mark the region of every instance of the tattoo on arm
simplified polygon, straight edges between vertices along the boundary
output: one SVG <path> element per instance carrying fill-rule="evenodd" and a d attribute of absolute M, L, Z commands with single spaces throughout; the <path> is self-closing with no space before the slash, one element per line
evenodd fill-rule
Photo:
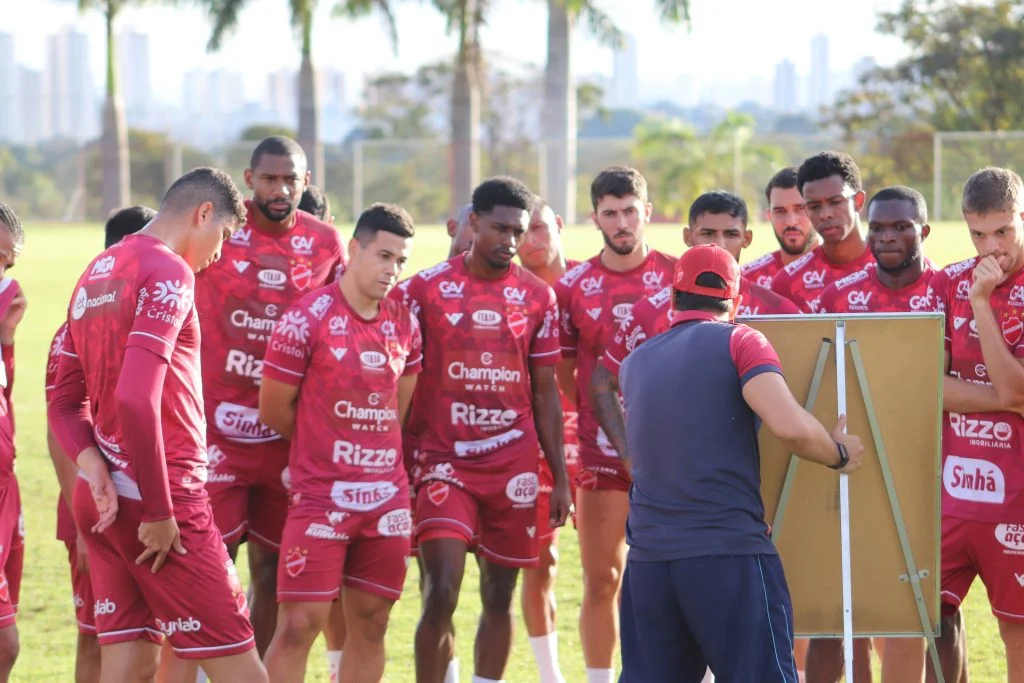
<path fill-rule="evenodd" d="M 619 388 L 617 378 L 602 365 L 598 364 L 591 377 L 590 390 L 590 397 L 598 422 L 622 460 L 628 460 L 628 451 L 624 420 L 624 415 L 619 397 Z"/>

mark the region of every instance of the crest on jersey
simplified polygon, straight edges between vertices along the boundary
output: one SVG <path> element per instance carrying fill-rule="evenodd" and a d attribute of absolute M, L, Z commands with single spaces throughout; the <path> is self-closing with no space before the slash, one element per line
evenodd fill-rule
<path fill-rule="evenodd" d="M 521 337 L 526 331 L 528 323 L 528 317 L 519 311 L 510 311 L 506 317 L 509 329 L 516 338 Z"/>
<path fill-rule="evenodd" d="M 1003 321 L 1002 326 L 1002 331 L 1004 339 L 1010 346 L 1014 346 L 1019 343 L 1024 333 L 1024 323 L 1020 318 L 1012 317 Z"/>
<path fill-rule="evenodd" d="M 441 481 L 433 481 L 426 487 L 427 495 L 430 501 L 436 506 L 440 506 L 448 499 L 450 488 L 448 483 Z"/>
<path fill-rule="evenodd" d="M 289 549 L 285 559 L 285 566 L 287 574 L 292 578 L 297 578 L 306 567 L 306 556 L 308 551 L 297 547 Z"/>
<path fill-rule="evenodd" d="M 298 289 L 303 290 L 307 289 L 311 284 L 313 272 L 309 265 L 303 262 L 298 262 L 291 266 L 291 276 L 292 282 Z"/>

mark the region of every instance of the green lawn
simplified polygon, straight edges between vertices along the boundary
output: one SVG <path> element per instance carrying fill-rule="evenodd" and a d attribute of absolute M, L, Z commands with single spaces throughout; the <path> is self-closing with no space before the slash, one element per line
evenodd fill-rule
<path fill-rule="evenodd" d="M 57 485 L 45 448 L 43 382 L 46 354 L 52 334 L 64 316 L 69 295 L 80 272 L 103 243 L 98 226 L 64 226 L 28 224 L 25 253 L 11 274 L 19 279 L 31 305 L 17 337 L 18 357 L 15 397 L 18 416 L 18 475 L 21 483 L 28 539 L 19 620 L 22 642 L 21 656 L 14 673 L 14 681 L 72 681 L 75 629 L 65 550 L 54 538 Z M 563 566 L 558 583 L 560 649 L 563 672 L 570 683 L 584 681 L 584 670 L 576 625 L 581 593 L 579 559 L 575 536 L 570 529 L 562 534 L 561 558 Z M 978 683 L 1005 680 L 1005 666 L 996 624 L 989 611 L 983 588 L 977 584 L 966 604 L 972 679 Z M 413 681 L 413 637 L 419 606 L 413 562 L 404 597 L 394 610 L 388 639 L 389 654 L 386 681 Z M 476 569 L 472 562 L 465 583 L 465 597 L 457 614 L 458 651 L 462 666 L 462 680 L 468 682 L 472 673 L 472 642 L 479 605 Z M 927 253 L 942 265 L 972 254 L 965 227 L 955 224 L 943 224 L 935 227 Z M 409 272 L 434 264 L 447 254 L 447 237 L 442 227 L 420 227 Z M 516 642 L 506 680 L 515 683 L 537 681 L 532 658 L 521 624 L 517 625 Z M 595 253 L 601 242 L 594 230 L 581 227 L 567 230 L 566 246 L 569 257 L 585 258 Z M 649 230 L 650 242 L 673 256 L 682 250 L 681 229 L 660 227 Z M 753 258 L 776 247 L 768 228 L 758 225 L 748 258 Z M 319 644 L 312 655 L 309 680 L 326 680 L 326 667 Z M 239 569 L 247 574 L 242 560 Z"/>

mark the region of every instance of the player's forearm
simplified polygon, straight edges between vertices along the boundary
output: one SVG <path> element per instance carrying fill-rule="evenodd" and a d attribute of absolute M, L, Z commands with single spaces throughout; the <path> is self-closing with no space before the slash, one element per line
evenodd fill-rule
<path fill-rule="evenodd" d="M 559 388 L 563 395 L 573 408 L 577 408 L 577 388 L 575 375 L 576 367 L 576 359 L 573 357 L 567 358 L 563 357 L 556 367 L 556 375 Z"/>
<path fill-rule="evenodd" d="M 13 338 L 8 342 L 3 342 L 0 346 L 0 352 L 5 368 L 6 380 L 7 382 L 4 391 L 9 400 L 12 394 L 15 375 L 15 360 L 14 345 Z"/>
<path fill-rule="evenodd" d="M 130 456 L 143 504 L 143 522 L 153 522 L 170 518 L 173 513 L 161 421 L 161 400 L 168 364 L 164 359 L 149 351 L 139 347 L 129 346 L 126 351 L 114 399 L 124 447 Z"/>
<path fill-rule="evenodd" d="M 565 464 L 563 439 L 564 431 L 563 416 L 561 402 L 557 386 L 553 384 L 550 386 L 534 388 L 532 402 L 534 421 L 542 451 L 549 466 L 556 484 L 564 483 L 568 477 Z"/>
<path fill-rule="evenodd" d="M 62 364 L 52 400 L 47 410 L 48 425 L 61 449 L 72 461 L 77 462 L 78 457 L 84 450 L 97 448 L 93 435 L 91 414 L 88 397 L 85 390 L 84 375 L 77 361 L 69 361 Z"/>
<path fill-rule="evenodd" d="M 988 301 L 979 302 L 972 299 L 972 304 L 988 375 L 1004 409 L 1024 403 L 1024 365 L 1014 357 L 1005 344 L 1000 326 Z"/>
<path fill-rule="evenodd" d="M 961 413 L 990 412 L 996 412 L 1008 409 L 1002 405 L 1000 398 L 994 387 L 985 385 L 971 383 L 956 377 L 946 376 L 943 381 L 943 407 L 945 411 Z"/>
<path fill-rule="evenodd" d="M 51 429 L 47 429 L 47 439 L 48 449 L 58 481 L 62 498 L 68 509 L 72 509 L 72 496 L 75 482 L 78 472 L 77 466 L 64 452 Z"/>
<path fill-rule="evenodd" d="M 260 401 L 259 418 L 261 422 L 286 440 L 291 440 L 294 432 L 297 413 L 295 403 L 282 403 L 276 402 L 266 404 Z"/>
<path fill-rule="evenodd" d="M 622 406 L 619 397 L 619 385 L 616 377 L 606 368 L 602 364 L 598 364 L 592 375 L 589 390 L 589 395 L 592 406 L 600 426 L 621 459 L 628 460 L 628 450 Z"/>

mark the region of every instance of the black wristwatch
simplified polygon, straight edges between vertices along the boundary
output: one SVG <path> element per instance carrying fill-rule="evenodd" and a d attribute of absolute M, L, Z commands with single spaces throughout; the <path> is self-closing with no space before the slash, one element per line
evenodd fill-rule
<path fill-rule="evenodd" d="M 839 442 L 835 442 L 840 459 L 838 463 L 834 465 L 829 465 L 830 468 L 836 470 L 841 470 L 849 463 L 849 454 L 845 446 Z"/>

